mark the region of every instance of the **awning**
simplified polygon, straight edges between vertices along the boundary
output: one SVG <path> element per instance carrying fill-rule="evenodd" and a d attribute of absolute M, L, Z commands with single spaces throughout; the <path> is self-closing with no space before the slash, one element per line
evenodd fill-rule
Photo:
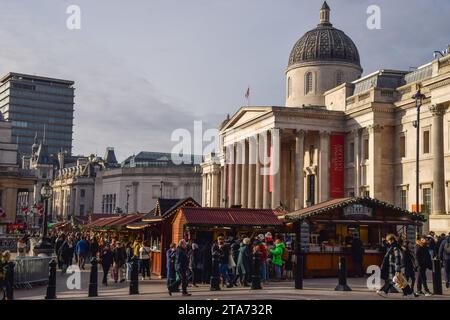
<path fill-rule="evenodd" d="M 128 224 L 142 219 L 142 215 L 140 214 L 132 214 L 130 215 L 120 216 L 101 218 L 96 220 L 91 223 L 86 225 L 85 228 L 120 228 L 125 226 Z"/>
<path fill-rule="evenodd" d="M 227 226 L 280 226 L 284 224 L 277 218 L 275 211 L 268 209 L 253 209 L 231 208 L 206 208 L 184 207 L 181 211 L 186 221 L 185 224 L 188 225 Z"/>

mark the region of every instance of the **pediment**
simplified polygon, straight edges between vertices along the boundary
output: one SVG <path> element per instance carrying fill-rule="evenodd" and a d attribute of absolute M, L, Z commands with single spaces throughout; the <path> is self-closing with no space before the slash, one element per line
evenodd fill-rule
<path fill-rule="evenodd" d="M 267 106 L 269 107 L 244 107 L 240 109 L 239 110 L 239 111 L 235 113 L 222 129 L 222 131 L 225 130 L 233 128 L 237 128 L 244 124 L 249 122 L 271 111 L 272 111 L 272 106 Z"/>

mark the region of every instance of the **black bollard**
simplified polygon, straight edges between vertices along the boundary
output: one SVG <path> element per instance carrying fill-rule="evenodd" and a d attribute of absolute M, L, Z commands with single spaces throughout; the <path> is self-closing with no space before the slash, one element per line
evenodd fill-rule
<path fill-rule="evenodd" d="M 261 264 L 261 255 L 262 255 L 260 251 L 256 251 L 253 256 L 253 265 L 252 280 L 251 289 L 255 290 L 262 289 L 261 282 L 260 274 Z"/>
<path fill-rule="evenodd" d="M 219 253 L 218 251 L 214 251 L 212 255 L 212 265 L 210 283 L 210 291 L 217 291 L 221 290 L 220 285 L 219 265 Z"/>
<path fill-rule="evenodd" d="M 433 259 L 433 291 L 434 295 L 441 295 L 443 294 L 442 281 L 442 273 L 441 275 L 442 267 L 441 260 L 437 258 Z"/>
<path fill-rule="evenodd" d="M 45 298 L 47 300 L 56 299 L 56 268 L 57 262 L 53 259 L 52 259 L 49 264 L 49 281 L 48 283 L 47 290 Z"/>
<path fill-rule="evenodd" d="M 98 263 L 96 257 L 94 257 L 96 256 L 92 257 L 90 261 L 91 265 L 90 279 L 89 286 L 88 297 L 97 297 L 98 295 Z"/>
<path fill-rule="evenodd" d="M 14 300 L 14 271 L 15 263 L 11 261 L 6 265 L 5 279 L 5 283 L 6 299 L 9 300 Z"/>
<path fill-rule="evenodd" d="M 346 265 L 346 261 L 345 257 L 341 256 L 340 258 L 339 256 L 339 271 L 338 275 L 339 279 L 338 285 L 336 286 L 335 291 L 352 291 L 350 287 L 347 284 L 347 276 Z"/>
<path fill-rule="evenodd" d="M 137 257 L 133 257 L 131 260 L 131 273 L 130 284 L 129 293 L 130 295 L 139 294 L 139 290 L 138 269 L 138 264 Z"/>
<path fill-rule="evenodd" d="M 303 271 L 304 265 L 303 260 L 303 256 L 299 254 L 298 254 L 296 258 L 296 264 L 295 283 L 295 289 L 303 289 L 303 275 L 304 277 Z"/>

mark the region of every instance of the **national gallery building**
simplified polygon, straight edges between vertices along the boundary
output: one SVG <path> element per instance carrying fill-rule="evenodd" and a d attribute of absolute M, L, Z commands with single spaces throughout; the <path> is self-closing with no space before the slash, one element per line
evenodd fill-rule
<path fill-rule="evenodd" d="M 411 211 L 416 211 L 416 100 L 412 97 L 420 90 L 424 96 L 420 110 L 419 163 L 420 210 L 430 222 L 423 231 L 450 232 L 450 117 L 447 111 L 450 104 L 450 55 L 439 57 L 411 72 L 382 69 L 363 77 L 358 50 L 353 41 L 342 31 L 334 27 L 330 21 L 330 9 L 325 2 L 320 11 L 320 21 L 317 27 L 307 32 L 295 44 L 290 54 L 285 76 L 286 92 L 285 106 L 249 106 L 241 108 L 220 126 L 221 153 L 208 156 L 202 166 L 203 171 L 202 206 L 225 207 L 240 205 L 244 208 L 269 208 L 293 211 L 335 198 L 368 196 Z"/>

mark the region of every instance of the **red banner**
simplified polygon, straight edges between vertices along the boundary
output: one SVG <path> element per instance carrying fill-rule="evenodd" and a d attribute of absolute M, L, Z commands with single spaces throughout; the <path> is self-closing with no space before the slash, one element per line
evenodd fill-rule
<path fill-rule="evenodd" d="M 344 138 L 344 134 L 331 134 L 330 137 L 330 198 L 340 198 L 344 197 Z"/>

